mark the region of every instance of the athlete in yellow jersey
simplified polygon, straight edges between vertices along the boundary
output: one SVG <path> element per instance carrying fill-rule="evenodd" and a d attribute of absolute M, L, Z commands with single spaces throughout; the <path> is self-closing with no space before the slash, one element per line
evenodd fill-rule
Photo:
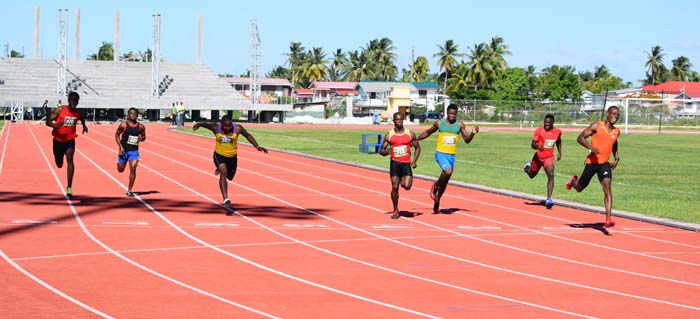
<path fill-rule="evenodd" d="M 478 125 L 473 127 L 469 134 L 463 122 L 457 120 L 457 104 L 450 104 L 447 108 L 447 118 L 436 122 L 429 128 L 420 134 L 417 139 L 420 141 L 428 137 L 435 132 L 438 132 L 438 136 L 435 159 L 442 170 L 441 174 L 437 181 L 433 184 L 430 194 L 432 199 L 434 200 L 433 213 L 439 213 L 440 200 L 444 192 L 453 172 L 456 150 L 460 134 L 467 145 L 479 131 Z"/>
<path fill-rule="evenodd" d="M 219 123 L 197 123 L 192 127 L 195 132 L 200 126 L 208 129 L 214 133 L 216 142 L 213 158 L 216 169 L 215 173 L 220 175 L 219 184 L 222 196 L 224 200 L 223 207 L 227 209 L 230 207 L 230 201 L 227 190 L 227 178 L 229 182 L 234 178 L 237 168 L 237 143 L 239 134 L 243 136 L 258 150 L 267 154 L 267 149 L 259 145 L 253 136 L 240 124 L 234 124 L 229 115 L 224 115 Z M 228 210 L 226 214 L 230 215 L 232 211 Z"/>

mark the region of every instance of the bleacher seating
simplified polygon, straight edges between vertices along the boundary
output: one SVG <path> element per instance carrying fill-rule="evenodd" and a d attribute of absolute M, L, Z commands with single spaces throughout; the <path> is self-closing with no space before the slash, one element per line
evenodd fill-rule
<path fill-rule="evenodd" d="M 244 108 L 251 109 L 249 100 L 233 89 L 221 79 L 206 65 L 194 64 L 160 63 L 161 80 L 168 76 L 167 84 L 159 99 L 153 98 L 151 90 L 151 64 L 139 62 L 87 61 L 68 61 L 67 87 L 75 89 L 81 94 L 81 106 L 87 108 L 125 108 L 130 107 L 167 109 L 175 101 L 182 101 L 188 109 Z M 56 94 L 56 83 L 58 63 L 51 59 L 0 58 L 0 73 L 6 83 L 0 87 L 0 105 L 8 105 L 14 101 L 22 101 L 27 105 L 40 105 L 45 99 L 52 100 L 66 99 Z"/>

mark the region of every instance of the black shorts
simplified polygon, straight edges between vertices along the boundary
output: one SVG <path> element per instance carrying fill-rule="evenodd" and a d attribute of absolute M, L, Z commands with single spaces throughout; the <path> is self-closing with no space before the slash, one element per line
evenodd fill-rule
<path fill-rule="evenodd" d="M 396 176 L 400 177 L 407 176 L 412 176 L 412 169 L 410 165 L 410 163 L 404 163 L 391 160 L 390 163 L 390 176 Z"/>
<path fill-rule="evenodd" d="M 53 139 L 53 152 L 55 159 L 56 162 L 62 162 L 63 158 L 65 155 L 67 150 L 70 149 L 75 149 L 75 139 L 73 139 L 67 142 L 62 142 L 58 141 L 55 139 Z"/>
<path fill-rule="evenodd" d="M 237 169 L 237 156 L 230 157 L 226 157 L 214 152 L 213 159 L 214 163 L 217 168 L 222 163 L 226 165 L 227 173 L 227 177 L 230 181 L 235 176 Z"/>
<path fill-rule="evenodd" d="M 587 187 L 590 181 L 594 174 L 598 174 L 598 179 L 601 183 L 606 178 L 612 179 L 612 171 L 610 163 L 607 162 L 602 164 L 586 164 L 583 172 L 577 181 L 578 185 L 584 188 Z"/>

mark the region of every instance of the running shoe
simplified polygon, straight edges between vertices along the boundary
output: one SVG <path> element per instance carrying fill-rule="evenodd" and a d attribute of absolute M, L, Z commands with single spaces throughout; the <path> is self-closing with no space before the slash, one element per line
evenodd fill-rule
<path fill-rule="evenodd" d="M 545 206 L 547 209 L 551 209 L 553 205 L 553 200 L 550 198 L 548 198 L 545 202 Z"/>
<path fill-rule="evenodd" d="M 430 192 L 430 196 L 432 200 L 435 200 L 439 192 L 439 188 L 436 184 L 436 182 L 435 181 L 432 185 Z"/>
<path fill-rule="evenodd" d="M 434 202 L 433 210 L 433 214 L 439 214 L 440 210 L 439 212 L 439 202 L 437 201 Z"/>
<path fill-rule="evenodd" d="M 523 169 L 526 174 L 529 174 L 531 166 L 531 162 L 529 161 L 527 161 L 524 166 Z"/>
<path fill-rule="evenodd" d="M 613 227 L 615 226 L 615 222 L 611 219 L 607 219 L 607 221 L 605 223 L 605 227 L 608 228 Z"/>
<path fill-rule="evenodd" d="M 566 190 L 570 190 L 572 188 L 573 182 L 574 184 L 577 180 L 579 178 L 575 175 L 573 176 L 572 176 L 570 180 L 567 182 L 565 186 Z"/>
<path fill-rule="evenodd" d="M 126 196 L 130 197 L 134 197 L 136 195 L 135 193 L 131 191 L 127 191 L 126 194 Z"/>
<path fill-rule="evenodd" d="M 226 198 L 228 199 L 225 199 L 223 203 L 223 207 L 227 209 L 230 207 L 230 199 Z"/>
<path fill-rule="evenodd" d="M 72 188 L 73 187 L 67 187 L 66 190 L 66 195 L 71 196 L 73 195 Z"/>
<path fill-rule="evenodd" d="M 397 219 L 401 216 L 400 215 L 399 211 L 394 211 L 392 215 L 391 214 L 391 219 Z"/>

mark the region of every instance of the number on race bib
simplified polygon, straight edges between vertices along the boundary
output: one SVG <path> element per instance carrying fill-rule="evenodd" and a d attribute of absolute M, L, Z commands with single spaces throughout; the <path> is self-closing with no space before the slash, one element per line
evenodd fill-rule
<path fill-rule="evenodd" d="M 556 140 L 545 140 L 544 147 L 545 148 L 553 148 L 555 144 Z"/>
<path fill-rule="evenodd" d="M 443 136 L 443 146 L 454 146 L 456 142 L 456 136 Z"/>
<path fill-rule="evenodd" d="M 403 146 L 397 146 L 393 148 L 393 152 L 395 157 L 399 157 L 407 154 L 408 153 L 408 149 L 406 145 L 401 145 Z"/>
<path fill-rule="evenodd" d="M 220 136 L 220 143 L 225 144 L 231 144 L 232 142 L 232 137 L 230 136 L 229 136 L 224 135 Z"/>
<path fill-rule="evenodd" d="M 138 145 L 139 140 L 139 136 L 137 135 L 129 135 L 127 142 L 127 144 L 132 145 Z"/>
<path fill-rule="evenodd" d="M 76 117 L 65 117 L 64 120 L 64 126 L 70 127 L 75 126 Z"/>

